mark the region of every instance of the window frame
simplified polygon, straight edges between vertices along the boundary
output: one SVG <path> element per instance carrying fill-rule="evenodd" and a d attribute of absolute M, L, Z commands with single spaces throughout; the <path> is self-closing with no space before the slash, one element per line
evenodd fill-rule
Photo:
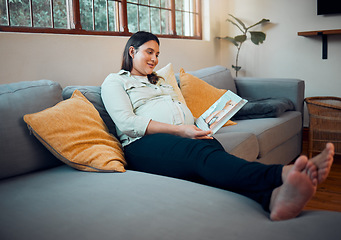
<path fill-rule="evenodd" d="M 120 12 L 119 13 L 120 31 L 108 31 L 88 30 L 82 29 L 80 15 L 80 7 L 79 0 L 69 0 L 72 4 L 72 18 L 71 23 L 72 29 L 53 28 L 55 27 L 48 28 L 36 27 L 16 26 L 12 26 L 0 25 L 0 32 L 13 32 L 36 33 L 63 34 L 84 35 L 91 35 L 114 36 L 130 36 L 134 33 L 129 32 L 128 26 L 127 5 L 127 0 L 120 0 L 121 4 Z M 171 13 L 170 34 L 156 34 L 158 37 L 165 38 L 195 39 L 202 40 L 202 17 L 201 0 L 196 0 L 196 10 L 198 17 L 194 20 L 196 21 L 194 33 L 198 33 L 194 36 L 177 35 L 176 29 L 175 8 L 175 0 L 171 0 Z"/>

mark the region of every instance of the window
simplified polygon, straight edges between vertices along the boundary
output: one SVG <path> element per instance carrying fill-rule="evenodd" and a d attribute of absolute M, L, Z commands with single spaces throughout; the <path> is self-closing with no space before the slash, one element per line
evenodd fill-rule
<path fill-rule="evenodd" d="M 138 30 L 148 31 L 162 37 L 189 38 L 201 39 L 201 0 L 0 0 L 0 31 L 32 32 L 47 33 L 88 34 L 113 35 L 130 35 Z"/>

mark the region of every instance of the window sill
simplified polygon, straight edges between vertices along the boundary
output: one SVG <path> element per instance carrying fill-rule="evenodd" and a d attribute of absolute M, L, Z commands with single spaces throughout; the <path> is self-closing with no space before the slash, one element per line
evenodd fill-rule
<path fill-rule="evenodd" d="M 80 29 L 66 29 L 46 28 L 42 28 L 22 27 L 18 27 L 0 26 L 0 32 L 12 32 L 33 33 L 40 33 L 57 34 L 61 34 L 82 35 L 91 35 L 112 36 L 130 36 L 134 33 L 124 32 L 102 31 L 92 31 Z M 163 38 L 187 39 L 194 39 L 201 40 L 202 38 L 201 36 L 193 37 L 186 36 L 168 35 L 161 35 L 156 34 L 158 37 Z"/>

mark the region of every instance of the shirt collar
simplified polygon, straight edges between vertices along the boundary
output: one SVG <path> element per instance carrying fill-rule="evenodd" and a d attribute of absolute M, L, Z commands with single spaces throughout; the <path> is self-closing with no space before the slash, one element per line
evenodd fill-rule
<path fill-rule="evenodd" d="M 121 69 L 118 74 L 121 75 L 128 74 L 126 75 L 131 76 L 131 73 L 129 71 L 122 69 Z"/>
<path fill-rule="evenodd" d="M 131 73 L 132 72 L 130 72 L 126 70 L 122 69 L 117 73 L 120 75 L 127 75 L 129 77 L 133 77 Z M 144 79 L 139 79 L 139 81 L 149 84 L 151 82 L 149 82 L 147 77 Z"/>

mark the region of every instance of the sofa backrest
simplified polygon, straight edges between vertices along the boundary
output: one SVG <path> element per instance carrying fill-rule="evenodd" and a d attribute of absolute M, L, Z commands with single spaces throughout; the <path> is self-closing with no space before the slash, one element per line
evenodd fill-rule
<path fill-rule="evenodd" d="M 237 93 L 237 91 L 234 78 L 232 76 L 230 70 L 225 67 L 218 65 L 214 66 L 200 69 L 195 71 L 188 71 L 187 73 L 197 77 L 202 80 L 219 89 L 225 89 L 230 90 L 235 93 Z M 175 74 L 176 77 L 178 82 L 180 81 L 179 74 Z"/>
<path fill-rule="evenodd" d="M 5 178 L 53 167 L 62 164 L 30 133 L 22 117 L 26 114 L 38 112 L 49 107 L 53 106 L 57 103 L 62 100 L 62 88 L 58 83 L 47 80 L 40 80 L 38 81 L 22 82 L 0 85 L 0 162 L 1 166 L 0 171 L 0 180 Z"/>

